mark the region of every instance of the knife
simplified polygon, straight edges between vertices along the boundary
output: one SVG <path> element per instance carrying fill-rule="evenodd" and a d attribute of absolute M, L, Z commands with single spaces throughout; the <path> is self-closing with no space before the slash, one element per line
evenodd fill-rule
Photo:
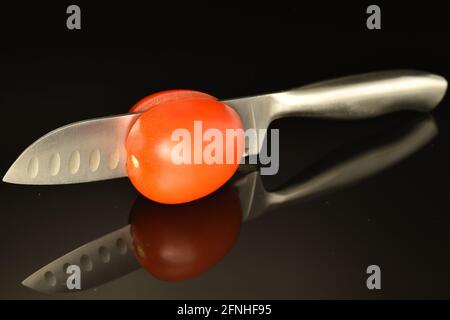
<path fill-rule="evenodd" d="M 282 92 L 222 101 L 236 110 L 240 117 L 245 129 L 267 129 L 271 121 L 283 117 L 297 116 L 330 119 L 352 120 L 374 117 L 400 110 L 414 110 L 424 112 L 430 111 L 443 99 L 447 86 L 446 80 L 438 75 L 412 70 L 394 70 L 356 75 L 318 83 Z M 10 183 L 39 185 L 79 183 L 117 178 L 127 176 L 125 141 L 131 127 L 141 113 L 132 113 L 77 122 L 59 128 L 46 134 L 28 147 L 11 166 L 3 178 L 4 182 Z M 256 156 L 263 146 L 264 136 L 260 136 L 256 144 L 245 145 L 245 156 Z"/>
<path fill-rule="evenodd" d="M 430 142 L 436 135 L 438 131 L 432 116 L 423 115 L 400 128 L 396 128 L 372 139 L 363 139 L 360 144 L 350 146 L 333 152 L 289 182 L 275 191 L 267 191 L 264 187 L 260 176 L 256 171 L 250 172 L 230 182 L 231 187 L 238 192 L 243 222 L 249 221 L 269 212 L 291 205 L 295 202 L 304 201 L 331 191 L 337 190 L 362 180 L 398 163 Z M 73 292 L 78 290 L 68 290 L 66 283 L 68 275 L 64 272 L 68 265 L 75 264 L 81 266 L 81 290 L 90 289 L 128 274 L 140 268 L 139 264 L 132 253 L 133 240 L 130 232 L 130 224 L 120 229 L 86 244 L 70 252 L 38 270 L 25 279 L 22 284 L 32 289 L 45 293 Z M 195 201 L 190 204 L 195 206 Z"/>

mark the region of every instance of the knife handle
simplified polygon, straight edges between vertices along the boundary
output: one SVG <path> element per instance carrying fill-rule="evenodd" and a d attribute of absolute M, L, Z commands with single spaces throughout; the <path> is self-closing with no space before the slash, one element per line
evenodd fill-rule
<path fill-rule="evenodd" d="M 273 95 L 273 101 L 271 107 L 271 120 L 289 116 L 298 116 L 329 119 L 341 119 L 348 120 L 370 118 L 401 110 L 412 110 L 427 112 L 435 108 L 445 95 L 447 82 L 443 77 L 425 72 L 410 70 L 394 70 L 390 71 L 377 72 L 345 77 L 322 82 L 279 93 Z"/>

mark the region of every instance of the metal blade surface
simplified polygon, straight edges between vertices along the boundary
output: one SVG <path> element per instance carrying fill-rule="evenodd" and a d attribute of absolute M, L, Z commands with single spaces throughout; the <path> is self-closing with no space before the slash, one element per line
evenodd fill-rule
<path fill-rule="evenodd" d="M 39 139 L 27 148 L 12 165 L 3 178 L 4 182 L 35 185 L 44 184 L 62 184 L 88 182 L 127 176 L 125 167 L 126 159 L 125 141 L 129 130 L 139 115 L 138 113 L 129 114 L 82 121 L 67 125 L 50 132 Z"/>

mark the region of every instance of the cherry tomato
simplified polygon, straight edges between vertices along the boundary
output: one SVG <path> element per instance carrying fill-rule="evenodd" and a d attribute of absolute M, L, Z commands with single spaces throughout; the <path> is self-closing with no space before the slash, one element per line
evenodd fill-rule
<path fill-rule="evenodd" d="M 133 242 L 133 251 L 138 261 L 145 270 L 159 279 L 169 281 L 179 281 L 192 278 L 208 270 L 222 260 L 233 247 L 239 236 L 242 217 L 239 199 L 236 191 L 230 187 L 226 187 L 206 197 L 196 201 L 188 203 L 168 206 L 151 201 L 143 197 L 138 198 L 132 210 L 130 219 Z"/>
<path fill-rule="evenodd" d="M 178 100 L 170 100 L 151 107 L 136 120 L 129 133 L 126 141 L 127 157 L 127 170 L 128 176 L 133 184 L 141 194 L 152 200 L 163 203 L 172 204 L 187 202 L 206 196 L 216 190 L 229 180 L 238 168 L 243 146 L 243 135 L 242 124 L 237 113 L 229 106 L 212 98 L 196 97 Z M 208 141 L 203 134 L 207 133 L 211 128 L 219 137 L 215 136 Z M 180 130 L 185 134 L 174 140 L 174 133 Z M 207 159 L 205 155 L 221 155 L 212 161 Z M 227 129 L 231 129 L 235 134 L 227 137 Z M 219 139 L 223 142 L 215 144 Z"/>

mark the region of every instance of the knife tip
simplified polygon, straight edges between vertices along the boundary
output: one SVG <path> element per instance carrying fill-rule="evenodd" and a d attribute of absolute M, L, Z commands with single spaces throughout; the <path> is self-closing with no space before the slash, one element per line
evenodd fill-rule
<path fill-rule="evenodd" d="M 3 177 L 2 180 L 4 183 L 18 183 L 16 178 L 15 180 L 13 172 L 14 163 L 7 171 Z"/>
<path fill-rule="evenodd" d="M 24 287 L 29 287 L 28 282 L 27 283 L 28 278 L 24 279 L 21 283 L 21 285 L 26 286 Z"/>
<path fill-rule="evenodd" d="M 31 276 L 28 276 L 28 277 L 21 281 L 21 285 L 28 288 L 33 289 L 32 281 Z"/>
<path fill-rule="evenodd" d="M 4 175 L 2 179 L 3 183 L 18 184 L 34 184 L 32 178 L 36 175 L 38 170 L 37 165 L 27 167 L 23 160 L 22 156 L 18 157 L 13 164 L 12 164 Z"/>
<path fill-rule="evenodd" d="M 9 168 L 7 172 L 5 174 L 2 179 L 2 181 L 6 183 L 10 183 L 10 169 L 12 168 Z"/>
<path fill-rule="evenodd" d="M 21 282 L 21 285 L 28 288 L 38 292 L 45 293 L 52 293 L 54 288 L 54 286 L 50 285 L 45 281 L 43 281 L 42 276 L 40 273 L 36 272 L 36 273 L 30 275 Z"/>

